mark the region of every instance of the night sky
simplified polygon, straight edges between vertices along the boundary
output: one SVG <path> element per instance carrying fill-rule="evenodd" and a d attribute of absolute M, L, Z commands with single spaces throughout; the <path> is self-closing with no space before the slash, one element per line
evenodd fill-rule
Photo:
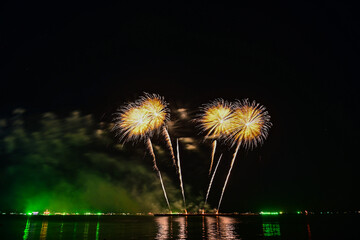
<path fill-rule="evenodd" d="M 38 3 L 26 1 L 22 2 L 1 3 L 0 26 L 0 76 L 1 82 L 0 107 L 0 118 L 11 118 L 13 110 L 20 107 L 26 109 L 26 115 L 30 120 L 46 112 L 52 112 L 60 116 L 66 116 L 74 110 L 93 115 L 96 122 L 111 122 L 112 114 L 125 102 L 132 101 L 146 92 L 159 94 L 165 97 L 173 113 L 171 120 L 178 122 L 178 131 L 174 131 L 172 137 L 192 137 L 200 146 L 195 155 L 184 148 L 182 157 L 184 181 L 195 193 L 203 194 L 208 180 L 206 173 L 210 158 L 210 143 L 202 141 L 191 120 L 197 113 L 201 105 L 217 98 L 229 100 L 248 98 L 255 100 L 265 106 L 269 112 L 273 125 L 263 146 L 252 151 L 241 150 L 223 200 L 223 211 L 278 209 L 292 210 L 301 209 L 319 210 L 328 209 L 360 210 L 358 162 L 359 132 L 359 60 L 360 20 L 356 11 L 350 6 L 336 4 L 329 10 L 312 6 L 289 6 L 279 9 L 245 9 L 225 4 L 213 5 L 204 3 L 185 5 L 178 3 L 159 5 L 136 3 L 104 4 L 48 2 Z M 229 164 L 233 150 L 221 145 L 219 151 L 224 151 L 223 168 L 219 173 L 210 202 L 215 207 Z M 185 108 L 189 118 L 176 121 L 176 111 Z M 140 155 L 141 161 L 150 161 L 149 156 Z M 128 144 L 129 151 L 133 146 L 135 152 L 137 147 Z M 2 162 L 2 169 L 10 164 Z"/>

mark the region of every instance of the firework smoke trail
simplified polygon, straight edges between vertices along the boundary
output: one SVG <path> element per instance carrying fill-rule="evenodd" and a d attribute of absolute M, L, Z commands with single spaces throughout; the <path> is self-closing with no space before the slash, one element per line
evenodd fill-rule
<path fill-rule="evenodd" d="M 234 153 L 233 156 L 231 163 L 230 168 L 227 175 L 222 191 L 220 199 L 218 205 L 217 211 L 219 211 L 220 207 L 223 197 L 228 181 L 231 173 L 231 171 L 233 167 L 237 153 L 241 144 L 241 142 L 238 142 L 238 144 Z"/>
<path fill-rule="evenodd" d="M 165 198 L 170 212 L 171 212 L 170 204 L 169 203 L 165 188 L 163 182 L 160 170 L 158 168 L 156 162 L 156 158 L 153 150 L 152 143 L 150 139 L 151 138 L 147 138 L 147 146 L 151 155 L 153 159 L 154 169 L 157 171 L 161 184 L 164 195 Z"/>
<path fill-rule="evenodd" d="M 211 172 L 213 164 L 215 154 L 217 142 L 215 139 L 212 144 L 212 148 L 211 161 L 209 170 L 209 174 L 210 176 Z"/>
<path fill-rule="evenodd" d="M 215 175 L 217 170 L 222 157 L 222 154 L 221 154 L 215 168 L 210 181 L 207 192 L 205 200 L 205 205 L 206 205 L 208 198 L 211 188 L 214 178 Z"/>
<path fill-rule="evenodd" d="M 181 166 L 180 161 L 179 144 L 178 139 L 176 139 L 177 147 L 177 152 L 178 168 L 178 172 L 180 181 L 180 185 L 182 193 L 183 201 L 184 203 L 185 213 L 187 213 L 186 204 L 184 189 L 182 179 Z"/>
<path fill-rule="evenodd" d="M 163 130 L 164 131 L 162 131 L 166 141 L 168 147 L 170 151 L 173 162 L 173 165 L 177 168 L 175 157 L 174 151 L 172 145 L 169 133 L 168 132 L 168 131 L 164 125 Z"/>
<path fill-rule="evenodd" d="M 265 112 L 265 107 L 261 106 L 254 101 L 250 103 L 248 99 L 244 99 L 243 101 L 237 101 L 233 106 L 233 116 L 231 120 L 230 134 L 228 135 L 227 140 L 230 141 L 232 146 L 236 144 L 237 145 L 231 162 L 230 168 L 225 181 L 222 191 L 217 210 L 219 211 L 224 193 L 240 146 L 243 145 L 245 149 L 252 149 L 252 148 L 262 144 L 268 135 L 268 131 L 272 125 L 270 121 L 270 116 L 266 110 Z"/>

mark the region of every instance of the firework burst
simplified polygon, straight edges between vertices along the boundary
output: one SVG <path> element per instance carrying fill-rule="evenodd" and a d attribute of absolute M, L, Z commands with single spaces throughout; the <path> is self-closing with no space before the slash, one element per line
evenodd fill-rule
<path fill-rule="evenodd" d="M 135 141 L 144 140 L 153 159 L 154 168 L 156 171 L 159 177 L 164 196 L 170 212 L 171 212 L 170 206 L 160 171 L 157 166 L 156 159 L 153 149 L 151 138 L 155 132 L 158 132 L 161 128 L 165 128 L 165 124 L 169 118 L 169 113 L 166 102 L 160 96 L 153 94 L 145 94 L 145 96 L 140 98 L 141 99 L 133 103 L 129 103 L 122 108 L 116 113 L 114 130 L 118 136 L 120 134 L 120 140 L 129 141 Z"/>
<path fill-rule="evenodd" d="M 217 210 L 219 210 L 225 190 L 239 149 L 242 144 L 245 149 L 252 149 L 252 148 L 262 144 L 268 135 L 268 131 L 272 125 L 270 121 L 270 116 L 264 107 L 260 105 L 254 101 L 250 103 L 248 99 L 245 99 L 241 101 L 238 100 L 233 106 L 234 110 L 232 119 L 231 120 L 230 134 L 228 135 L 227 140 L 230 141 L 231 145 L 236 145 L 235 151 L 232 158 L 230 168 L 227 175 L 222 191 L 218 206 Z"/>
<path fill-rule="evenodd" d="M 145 93 L 143 97 L 139 98 L 141 99 L 137 101 L 137 103 L 143 110 L 146 113 L 149 123 L 148 127 L 150 131 L 155 131 L 160 129 L 165 126 L 170 118 L 169 108 L 167 107 L 168 103 L 164 101 L 164 98 L 156 94 L 151 94 Z"/>
<path fill-rule="evenodd" d="M 157 131 L 161 130 L 161 132 L 164 137 L 171 154 L 171 156 L 179 177 L 180 186 L 183 198 L 185 209 L 186 213 L 186 206 L 184 189 L 183 185 L 181 169 L 179 160 L 177 162 L 176 160 L 170 136 L 166 126 L 170 118 L 169 110 L 167 106 L 168 104 L 164 101 L 163 97 L 156 94 L 148 94 L 146 92 L 144 97 L 141 97 L 138 103 L 144 110 L 147 114 L 149 121 L 149 131 Z M 179 159 L 179 155 L 178 158 Z"/>
<path fill-rule="evenodd" d="M 116 131 L 116 136 L 120 135 L 120 140 L 129 141 L 133 141 L 144 140 L 152 135 L 152 131 L 150 131 L 149 127 L 150 123 L 147 112 L 140 106 L 134 103 L 129 103 L 119 110 L 114 119 L 115 125 L 113 130 Z"/>
<path fill-rule="evenodd" d="M 167 124 L 170 118 L 168 104 L 161 95 L 144 93 L 144 96 L 140 97 L 136 102 L 128 104 L 121 108 L 115 119 L 116 124 L 114 128 L 120 136 L 120 140 L 129 141 L 133 141 L 144 140 L 153 159 L 154 168 L 157 172 L 159 177 L 166 201 L 170 211 L 170 206 L 160 172 L 157 166 L 155 156 L 152 145 L 151 138 L 155 133 L 159 133 L 163 135 L 170 151 L 174 166 L 176 167 L 179 177 L 181 190 L 184 202 L 184 206 L 186 206 L 185 197 L 179 161 L 177 166 L 174 152 L 169 134 L 167 128 Z"/>
<path fill-rule="evenodd" d="M 197 121 L 200 123 L 200 127 L 203 132 L 207 132 L 206 138 L 216 139 L 224 136 L 230 133 L 230 129 L 232 116 L 232 107 L 230 103 L 222 99 L 217 99 L 205 105 L 201 108 L 202 112 L 200 116 Z"/>
<path fill-rule="evenodd" d="M 232 104 L 222 99 L 216 99 L 210 103 L 204 105 L 201 110 L 202 112 L 200 116 L 197 120 L 200 126 L 201 131 L 206 132 L 206 138 L 214 139 L 212 145 L 211 161 L 209 170 L 209 174 L 211 174 L 216 147 L 217 143 L 217 139 L 226 138 L 230 133 L 233 115 Z"/>
<path fill-rule="evenodd" d="M 262 144 L 268 135 L 268 131 L 271 127 L 270 116 L 264 107 L 254 101 L 250 103 L 249 99 L 245 99 L 241 101 L 240 100 L 236 101 L 233 106 L 234 108 L 233 116 L 231 122 L 230 133 L 227 139 L 230 141 L 232 146 L 238 143 L 242 144 L 246 149 L 251 149 L 257 146 Z"/>

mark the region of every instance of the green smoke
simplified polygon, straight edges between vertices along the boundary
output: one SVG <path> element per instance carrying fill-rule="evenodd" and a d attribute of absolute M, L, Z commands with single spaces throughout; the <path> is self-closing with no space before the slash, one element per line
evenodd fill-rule
<path fill-rule="evenodd" d="M 0 201 L 0 210 L 29 211 L 42 211 L 47 210 L 63 212 L 81 212 L 94 211 L 111 212 L 166 211 L 166 205 L 157 176 L 152 170 L 150 157 L 144 155 L 145 150 L 132 146 L 124 146 L 116 144 L 110 132 L 111 124 L 95 122 L 91 115 L 82 115 L 78 112 L 73 112 L 67 117 L 60 118 L 52 113 L 46 113 L 40 116 L 27 116 L 23 110 L 17 108 L 11 118 L 0 120 L 0 186 L 2 194 Z M 173 207 L 181 207 L 181 203 L 178 190 L 163 172 L 166 189 Z"/>

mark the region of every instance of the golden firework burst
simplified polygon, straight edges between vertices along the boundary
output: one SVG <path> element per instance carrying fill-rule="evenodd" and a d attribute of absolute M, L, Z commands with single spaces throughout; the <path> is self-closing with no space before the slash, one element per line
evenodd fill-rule
<path fill-rule="evenodd" d="M 241 144 L 246 148 L 252 148 L 264 142 L 268 135 L 268 131 L 271 126 L 270 117 L 264 106 L 262 106 L 254 101 L 252 103 L 247 99 L 240 101 L 236 101 L 233 105 L 233 115 L 231 121 L 228 138 L 231 142 L 231 145 L 235 145 L 236 143 Z"/>
<path fill-rule="evenodd" d="M 120 140 L 126 140 L 124 141 L 145 139 L 148 134 L 149 136 L 149 126 L 150 122 L 147 116 L 147 112 L 142 108 L 136 104 L 130 103 L 121 109 L 117 115 L 118 115 L 115 119 L 116 123 L 114 131 L 115 129 L 120 136 Z"/>
<path fill-rule="evenodd" d="M 149 122 L 149 131 L 159 130 L 160 128 L 166 124 L 169 119 L 169 110 L 167 106 L 168 104 L 164 101 L 163 97 L 160 96 L 156 94 L 151 94 L 145 93 L 145 96 L 140 98 L 140 100 L 138 103 L 143 111 L 145 111 Z"/>
<path fill-rule="evenodd" d="M 217 99 L 206 105 L 202 108 L 202 113 L 197 121 L 200 123 L 200 127 L 202 131 L 207 132 L 206 137 L 209 138 L 221 138 L 230 133 L 230 129 L 232 121 L 233 113 L 232 108 L 230 103 L 222 99 Z"/>

